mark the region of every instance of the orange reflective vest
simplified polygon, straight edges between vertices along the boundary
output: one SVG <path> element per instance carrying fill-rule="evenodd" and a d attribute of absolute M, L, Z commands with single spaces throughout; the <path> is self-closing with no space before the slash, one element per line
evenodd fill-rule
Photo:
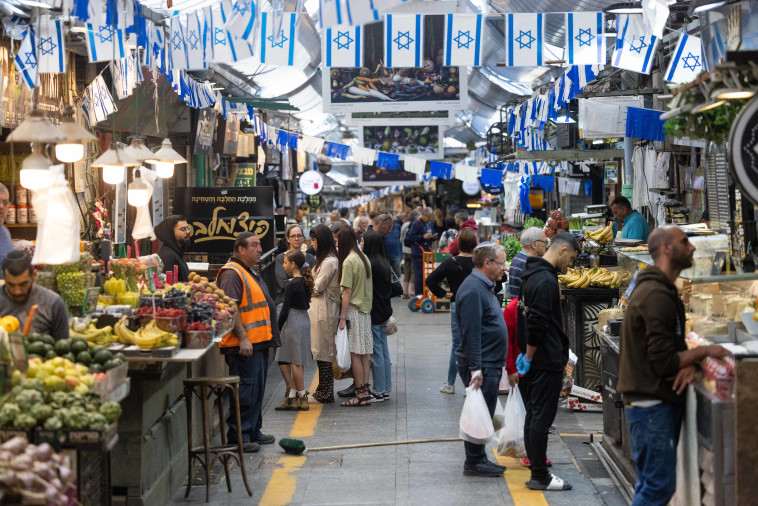
<path fill-rule="evenodd" d="M 250 342 L 254 344 L 272 340 L 272 325 L 268 303 L 264 294 L 253 276 L 239 265 L 233 262 L 228 262 L 219 272 L 216 282 L 224 270 L 234 270 L 241 279 L 244 287 L 241 301 L 238 306 L 242 323 Z M 221 347 L 234 347 L 239 346 L 239 341 L 232 331 L 224 337 L 219 345 Z"/>

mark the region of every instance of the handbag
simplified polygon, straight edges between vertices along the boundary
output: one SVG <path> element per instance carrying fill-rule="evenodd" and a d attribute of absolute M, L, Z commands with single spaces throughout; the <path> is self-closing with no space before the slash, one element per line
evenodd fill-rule
<path fill-rule="evenodd" d="M 391 298 L 400 297 L 404 292 L 401 280 L 392 270 L 392 275 Z"/>

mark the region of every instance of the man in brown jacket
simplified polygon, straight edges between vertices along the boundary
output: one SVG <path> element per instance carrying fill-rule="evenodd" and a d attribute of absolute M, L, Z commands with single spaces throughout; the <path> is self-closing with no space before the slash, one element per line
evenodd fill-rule
<path fill-rule="evenodd" d="M 618 391 L 622 394 L 631 435 L 637 474 L 633 506 L 667 505 L 676 490 L 676 453 L 685 399 L 683 393 L 686 387 L 695 377 L 697 364 L 707 356 L 721 357 L 730 354 L 724 347 L 713 345 L 687 350 L 684 333 L 685 313 L 674 282 L 682 270 L 692 265 L 692 258 L 695 248 L 689 241 L 685 233 L 675 227 L 664 227 L 654 230 L 648 241 L 648 247 L 655 266 L 646 268 L 637 275 L 636 284 L 624 316 L 621 337 Z"/>

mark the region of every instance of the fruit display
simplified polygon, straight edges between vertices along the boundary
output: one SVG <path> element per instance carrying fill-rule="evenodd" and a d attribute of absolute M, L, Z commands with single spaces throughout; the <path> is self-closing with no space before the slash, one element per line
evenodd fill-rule
<path fill-rule="evenodd" d="M 632 252 L 647 253 L 649 252 L 648 247 L 647 245 L 639 245 L 641 246 L 631 247 L 625 247 L 620 249 L 619 251 L 626 253 Z"/>
<path fill-rule="evenodd" d="M 134 345 L 141 349 L 151 349 L 178 345 L 178 338 L 177 334 L 160 329 L 157 325 L 155 320 L 152 320 L 143 327 L 136 331 L 132 331 L 125 325 L 125 318 L 123 318 L 113 327 L 120 340 L 123 344 Z"/>
<path fill-rule="evenodd" d="M 62 272 L 56 275 L 57 290 L 65 302 L 70 306 L 82 306 L 85 294 L 84 290 L 85 286 L 85 273 L 78 271 L 76 272 Z"/>
<path fill-rule="evenodd" d="M 79 321 L 75 318 L 71 320 L 70 329 L 70 338 L 81 338 L 86 340 L 90 346 L 100 345 L 101 346 L 105 346 L 118 340 L 113 331 L 112 326 L 106 326 L 98 329 L 93 321 L 86 324 L 77 323 Z"/>
<path fill-rule="evenodd" d="M 558 276 L 558 282 L 568 288 L 577 289 L 582 289 L 590 287 L 617 288 L 620 286 L 621 282 L 625 282 L 631 279 L 631 274 L 626 271 L 610 271 L 603 268 L 598 267 L 591 269 L 581 268 L 579 269 L 569 268 L 567 274 Z"/>
<path fill-rule="evenodd" d="M 596 242 L 600 244 L 607 244 L 613 240 L 613 230 L 612 225 L 609 225 L 604 228 L 593 232 L 585 231 L 585 239 Z"/>
<path fill-rule="evenodd" d="M 21 504 L 47 504 L 66 505 L 76 503 L 66 494 L 74 485 L 75 476 L 72 470 L 72 462 L 68 455 L 56 453 L 50 445 L 46 443 L 39 445 L 31 444 L 21 437 L 15 437 L 0 445 L 0 490 L 4 498 L 10 502 Z M 16 502 L 15 497 L 20 498 Z"/>
<path fill-rule="evenodd" d="M 213 283 L 209 282 L 208 279 L 193 272 L 189 274 L 189 284 L 192 302 L 204 302 L 209 304 L 213 310 L 213 320 L 227 322 L 236 311 L 236 304 L 234 300 L 230 298 L 220 289 Z"/>
<path fill-rule="evenodd" d="M 117 296 L 126 292 L 126 284 L 124 279 L 119 279 L 112 277 L 103 283 L 103 290 L 106 295 L 113 296 Z"/>
<path fill-rule="evenodd" d="M 20 326 L 20 322 L 16 317 L 11 315 L 8 315 L 0 318 L 0 327 L 4 328 L 8 332 L 14 332 L 18 330 Z"/>
<path fill-rule="evenodd" d="M 551 213 L 545 226 L 545 233 L 547 237 L 551 239 L 558 233 L 568 231 L 570 227 L 568 218 L 567 220 L 559 209 L 551 212 Z"/>
<path fill-rule="evenodd" d="M 24 386 L 39 390 L 52 392 L 59 391 L 72 391 L 83 394 L 89 392 L 89 388 L 98 381 L 97 375 L 89 373 L 89 368 L 83 364 L 73 362 L 63 357 L 57 357 L 46 361 L 39 358 L 30 358 Z M 21 371 L 14 371 L 11 377 L 13 384 L 19 386 L 22 382 Z"/>

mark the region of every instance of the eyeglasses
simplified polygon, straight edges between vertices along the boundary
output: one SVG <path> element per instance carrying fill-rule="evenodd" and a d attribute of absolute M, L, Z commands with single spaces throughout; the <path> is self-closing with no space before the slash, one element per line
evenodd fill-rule
<path fill-rule="evenodd" d="M 491 262 L 499 265 L 504 268 L 507 262 L 506 261 L 502 262 L 498 262 L 494 259 L 487 259 Z"/>
<path fill-rule="evenodd" d="M 541 240 L 541 239 L 539 240 L 533 240 L 533 242 L 539 242 L 543 243 L 547 245 L 549 243 L 545 240 Z"/>
<path fill-rule="evenodd" d="M 302 234 L 297 234 L 293 235 L 290 235 L 289 238 L 293 238 L 297 239 L 304 238 L 304 235 Z"/>

